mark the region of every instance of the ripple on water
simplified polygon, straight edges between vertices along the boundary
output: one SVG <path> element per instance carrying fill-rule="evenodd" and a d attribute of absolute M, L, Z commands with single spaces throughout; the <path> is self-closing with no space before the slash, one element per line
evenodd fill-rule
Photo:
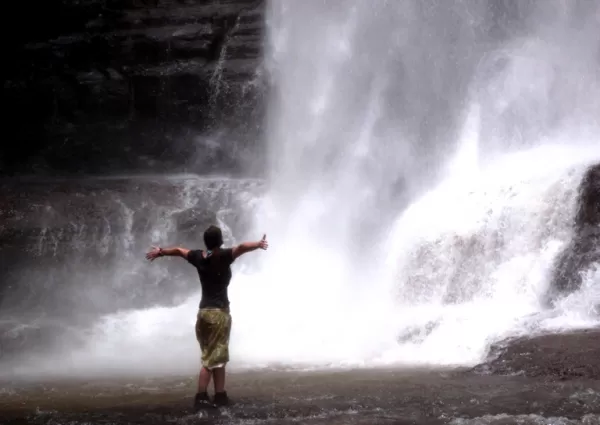
<path fill-rule="evenodd" d="M 486 415 L 481 417 L 468 419 L 454 419 L 449 425 L 600 425 L 600 415 L 590 414 L 586 415 L 579 419 L 570 419 L 562 417 L 545 417 L 537 415 L 512 415 L 503 414 L 499 415 Z"/>
<path fill-rule="evenodd" d="M 16 395 L 16 391 L 14 389 L 8 388 L 0 388 L 0 397 L 5 396 L 11 396 Z"/>
<path fill-rule="evenodd" d="M 595 411 L 600 411 L 600 393 L 590 388 L 582 391 L 577 392 L 570 396 L 570 400 L 576 403 L 585 405 L 590 407 L 590 410 Z M 600 424 L 600 421 L 597 422 Z"/>

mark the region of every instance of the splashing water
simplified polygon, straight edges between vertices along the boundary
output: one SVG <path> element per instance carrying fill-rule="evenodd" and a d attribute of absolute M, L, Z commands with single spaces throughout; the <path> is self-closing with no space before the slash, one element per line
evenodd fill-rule
<path fill-rule="evenodd" d="M 520 20 L 526 31 L 495 40 L 484 30 L 491 24 L 481 3 L 440 2 L 296 2 L 272 3 L 271 34 L 275 86 L 271 116 L 272 188 L 257 226 L 271 235 L 273 249 L 262 272 L 233 289 L 239 295 L 237 339 L 244 360 L 321 365 L 414 363 L 443 364 L 470 364 L 482 360 L 490 343 L 504 336 L 552 326 L 563 328 L 599 323 L 593 307 L 597 276 L 592 274 L 574 298 L 589 300 L 565 310 L 567 300 L 551 313 L 542 304 L 557 253 L 570 241 L 579 183 L 587 166 L 600 159 L 597 118 L 600 108 L 595 96 L 583 97 L 582 80 L 588 90 L 599 95 L 599 77 L 590 59 L 599 49 L 598 7 L 578 2 L 534 3 Z M 267 302 L 267 310 L 257 315 L 253 304 Z M 574 37 L 580 41 L 577 49 L 566 50 Z M 559 93 L 559 104 L 551 101 Z M 269 332 L 261 331 L 267 321 Z"/>
<path fill-rule="evenodd" d="M 391 239 L 389 269 L 394 272 L 393 281 L 400 284 L 395 288 L 398 310 L 404 310 L 399 319 L 399 327 L 417 328 L 419 337 L 407 344 L 410 348 L 399 346 L 399 357 L 412 356 L 411 360 L 438 363 L 470 364 L 482 360 L 489 343 L 510 334 L 529 333 L 535 328 L 544 327 L 544 299 L 556 256 L 571 238 L 571 227 L 576 205 L 578 184 L 590 160 L 591 149 L 574 150 L 548 146 L 501 157 L 495 165 L 472 175 L 468 182 L 463 175 L 448 179 L 410 206 L 398 220 Z M 568 312 L 555 312 L 560 318 L 555 318 L 559 328 L 598 324 L 598 317 L 587 306 L 579 305 L 578 321 L 569 320 Z M 589 296 L 595 285 L 583 286 L 578 296 Z M 543 164 L 531 165 L 541 155 L 546 159 Z"/>
<path fill-rule="evenodd" d="M 297 257 L 279 248 L 264 254 L 265 260 L 259 269 L 248 270 L 245 265 L 238 266 L 231 289 L 235 325 L 232 336 L 232 361 L 236 367 L 353 367 L 397 364 L 468 365 L 482 360 L 489 345 L 502 337 L 545 329 L 561 330 L 598 324 L 598 314 L 593 310 L 599 300 L 597 271 L 590 270 L 580 290 L 561 301 L 554 311 L 546 311 L 541 301 L 546 290 L 555 257 L 569 240 L 577 195 L 577 186 L 593 152 L 589 149 L 572 150 L 559 146 L 545 146 L 505 156 L 488 169 L 475 171 L 468 180 L 463 173 L 448 178 L 410 205 L 397 220 L 385 248 L 385 271 L 369 280 L 357 280 L 342 255 L 334 256 L 325 248 L 306 245 L 287 249 L 305 254 Z M 197 349 L 192 332 L 199 295 L 195 294 L 182 305 L 121 313 L 105 317 L 88 337 L 95 343 L 81 352 L 70 352 L 62 362 L 72 372 L 131 372 L 163 367 L 170 372 L 186 372 L 197 363 Z M 541 154 L 547 160 L 535 167 L 530 166 Z"/>

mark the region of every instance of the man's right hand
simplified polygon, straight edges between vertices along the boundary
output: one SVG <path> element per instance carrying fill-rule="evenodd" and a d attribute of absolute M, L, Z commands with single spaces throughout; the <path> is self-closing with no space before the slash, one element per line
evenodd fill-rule
<path fill-rule="evenodd" d="M 268 247 L 268 242 L 266 239 L 266 234 L 264 234 L 262 239 L 258 242 L 258 247 L 261 249 L 266 250 Z"/>
<path fill-rule="evenodd" d="M 268 243 L 266 239 L 266 233 L 261 240 L 257 242 L 245 242 L 233 247 L 232 252 L 233 258 L 235 259 L 248 252 L 254 251 L 259 248 L 265 250 L 268 248 Z"/>

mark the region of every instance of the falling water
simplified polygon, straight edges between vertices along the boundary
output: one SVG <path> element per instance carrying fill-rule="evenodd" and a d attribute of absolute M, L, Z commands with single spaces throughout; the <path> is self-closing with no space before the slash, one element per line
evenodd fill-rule
<path fill-rule="evenodd" d="M 596 305 L 600 303 L 597 272 L 590 270 L 582 288 L 554 311 L 547 311 L 543 302 L 556 257 L 571 239 L 578 185 L 587 166 L 600 158 L 598 53 L 600 47 L 599 6 L 588 2 L 523 2 L 506 8 L 493 2 L 283 2 L 272 2 L 270 18 L 271 65 L 274 81 L 270 119 L 271 189 L 258 222 L 271 235 L 273 250 L 253 285 L 240 285 L 238 334 L 244 360 L 310 364 L 388 364 L 392 363 L 469 364 L 482 360 L 490 343 L 507 335 L 547 328 L 585 326 L 597 323 Z M 268 312 L 252 313 L 252 304 L 271 300 Z M 262 333 L 259 326 L 275 314 L 269 333 Z M 279 335 L 274 345 L 271 331 Z"/>

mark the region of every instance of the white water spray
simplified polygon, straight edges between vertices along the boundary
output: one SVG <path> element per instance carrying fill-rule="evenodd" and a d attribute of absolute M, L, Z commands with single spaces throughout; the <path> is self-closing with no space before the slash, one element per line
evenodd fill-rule
<path fill-rule="evenodd" d="M 597 118 L 600 108 L 595 96 L 583 97 L 582 86 L 598 95 L 598 76 L 590 59 L 598 49 L 598 27 L 592 25 L 599 9 L 586 10 L 583 3 L 536 4 L 523 21 L 531 23 L 519 38 L 490 42 L 481 31 L 483 10 L 465 2 L 392 4 L 355 2 L 281 2 L 272 5 L 272 32 L 275 84 L 272 115 L 272 187 L 268 211 L 259 222 L 272 237 L 273 251 L 255 283 L 236 287 L 234 294 L 239 294 L 239 341 L 243 360 L 311 365 L 420 363 L 437 364 L 470 364 L 482 360 L 490 343 L 505 336 L 551 327 L 565 328 L 597 324 L 598 278 L 592 271 L 576 296 L 580 303 L 562 304 L 554 312 L 545 311 L 543 302 L 556 256 L 570 240 L 579 184 L 585 168 L 600 158 Z M 393 207 L 394 187 L 400 179 L 412 200 L 390 231 L 389 210 Z M 501 54 L 505 63 L 492 74 L 480 75 L 482 63 Z M 265 313 L 254 315 L 252 304 L 272 301 Z M 580 43 L 576 50 L 567 50 L 574 36 Z M 261 333 L 261 324 L 269 320 L 270 333 Z M 364 225 L 371 233 L 370 239 L 359 232 Z M 470 82 L 464 85 L 462 73 L 470 73 Z M 560 104 L 553 104 L 554 94 L 560 94 Z M 279 336 L 274 344 L 271 331 Z"/>
<path fill-rule="evenodd" d="M 597 281 L 592 273 L 577 296 L 589 300 L 568 311 L 545 312 L 542 302 L 557 253 L 570 241 L 579 183 L 586 167 L 600 158 L 597 118 L 600 109 L 595 97 L 582 98 L 582 80 L 592 92 L 598 94 L 598 76 L 588 59 L 598 48 L 598 29 L 578 2 L 548 14 L 555 4 L 535 5 L 526 18 L 528 32 L 514 39 L 492 43 L 481 32 L 483 10 L 461 2 L 392 4 L 355 2 L 280 2 L 272 6 L 272 32 L 275 79 L 272 118 L 273 175 L 268 213 L 259 222 L 272 237 L 273 249 L 256 284 L 239 286 L 239 342 L 245 360 L 312 365 L 416 363 L 443 364 L 470 364 L 482 360 L 490 343 L 507 335 L 553 326 L 566 327 L 596 324 Z M 398 180 L 412 199 L 406 211 L 391 202 Z M 482 63 L 501 54 L 506 62 L 494 74 L 480 75 Z M 256 303 L 272 300 L 270 308 L 258 317 L 244 301 L 251 298 Z M 279 335 L 276 343 L 259 329 L 272 312 L 277 317 L 269 327 Z M 561 102 L 580 100 L 575 109 L 553 104 L 552 94 L 559 93 Z M 572 33 L 582 43 L 573 51 L 560 49 L 570 46 Z M 400 215 L 393 226 L 387 220 L 392 207 Z M 362 226 L 369 228 L 371 239 L 360 233 Z M 465 85 L 463 73 L 472 76 Z"/>

